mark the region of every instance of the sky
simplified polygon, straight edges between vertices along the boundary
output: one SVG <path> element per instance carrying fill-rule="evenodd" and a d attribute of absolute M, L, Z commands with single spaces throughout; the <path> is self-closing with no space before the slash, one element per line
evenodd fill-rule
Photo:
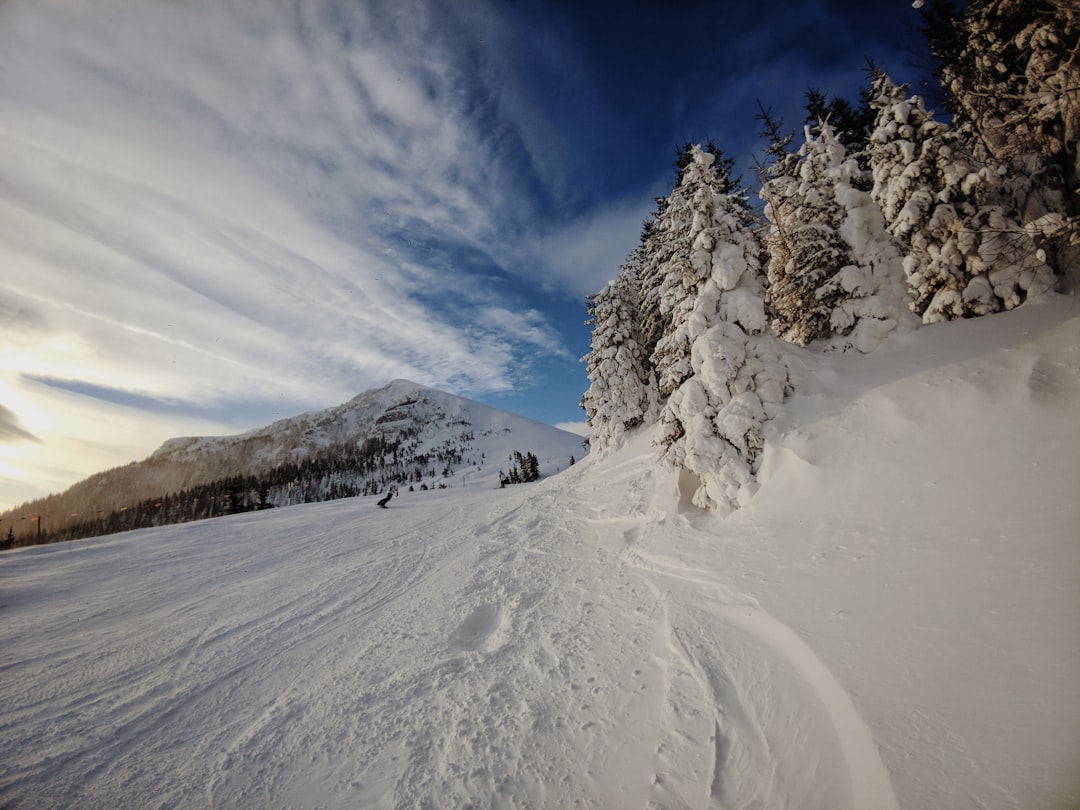
<path fill-rule="evenodd" d="M 0 0 L 0 510 L 62 489 L 94 472 L 144 458 L 169 437 L 240 433 L 298 413 L 330 407 L 396 378 L 408 379 L 552 424 L 583 430 L 580 397 L 588 384 L 581 358 L 589 350 L 584 298 L 616 275 L 655 203 L 672 189 L 674 149 L 687 141 L 715 140 L 752 186 L 754 157 L 761 153 L 758 100 L 794 129 L 801 129 L 806 88 L 855 99 L 868 56 L 901 81 L 909 80 L 918 19 L 909 2 L 564 2 L 532 0 Z"/>

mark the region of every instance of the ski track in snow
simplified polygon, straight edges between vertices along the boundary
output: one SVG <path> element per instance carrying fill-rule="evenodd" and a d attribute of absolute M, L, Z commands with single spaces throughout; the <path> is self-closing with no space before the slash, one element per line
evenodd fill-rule
<path fill-rule="evenodd" d="M 621 534 L 622 560 L 649 588 L 658 606 L 660 645 L 651 654 L 664 665 L 666 739 L 658 746 L 654 802 L 659 806 L 743 808 L 800 807 L 898 808 L 888 773 L 878 754 L 872 736 L 842 687 L 796 634 L 759 607 L 752 597 L 725 588 L 714 575 L 639 547 L 662 547 L 669 531 L 656 530 L 658 542 L 648 542 L 652 520 L 629 522 Z M 617 484 L 629 492 L 646 490 L 649 482 L 630 478 Z M 706 777 L 686 780 L 685 764 L 700 759 L 690 773 Z M 685 534 L 694 531 L 689 521 L 676 517 Z M 599 545 L 612 542 L 601 531 L 595 540 Z M 610 525 L 619 519 L 601 517 L 597 522 Z M 605 485 L 616 483 L 610 473 L 604 477 Z"/>
<path fill-rule="evenodd" d="M 7 561 L 16 577 L 48 563 L 49 575 L 38 590 L 4 593 L 4 649 L 14 654 L 2 667 L 5 713 L 0 732 L 6 750 L 19 752 L 0 778 L 0 799 L 6 806 L 275 807 L 563 806 L 620 807 L 894 807 L 888 779 L 849 701 L 806 646 L 747 598 L 639 550 L 651 528 L 643 507 L 628 518 L 589 517 L 590 479 L 573 472 L 532 488 L 402 500 L 385 513 L 364 498 L 35 549 Z M 646 490 L 642 480 L 620 480 L 617 468 L 604 477 L 604 486 Z"/>

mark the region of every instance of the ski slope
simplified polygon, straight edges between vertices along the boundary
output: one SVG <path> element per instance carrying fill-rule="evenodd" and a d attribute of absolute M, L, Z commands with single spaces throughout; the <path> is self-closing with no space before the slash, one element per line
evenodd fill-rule
<path fill-rule="evenodd" d="M 6 808 L 562 807 L 627 808 L 1060 808 L 1080 805 L 1080 318 L 1073 298 L 1001 315 L 921 329 L 862 357 L 800 353 L 799 389 L 769 430 L 759 493 L 725 520 L 687 507 L 677 476 L 660 468 L 647 433 L 606 458 L 590 458 L 537 484 L 402 494 L 384 511 L 370 497 L 313 504 L 6 553 L 0 557 L 0 804 Z"/>

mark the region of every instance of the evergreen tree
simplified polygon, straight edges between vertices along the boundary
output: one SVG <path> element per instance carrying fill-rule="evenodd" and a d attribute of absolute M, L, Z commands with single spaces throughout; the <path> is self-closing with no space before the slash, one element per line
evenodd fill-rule
<path fill-rule="evenodd" d="M 771 175 L 763 185 L 761 195 L 765 202 L 765 215 L 771 225 L 766 238 L 769 251 L 767 274 L 769 282 L 768 300 L 773 314 L 773 329 L 782 339 L 801 345 L 830 335 L 832 310 L 844 292 L 833 281 L 840 269 L 850 263 L 850 253 L 837 232 L 841 217 L 841 210 L 831 190 L 827 188 L 829 161 L 835 161 L 827 146 L 841 147 L 825 124 L 827 142 L 813 139 L 807 127 L 806 142 L 795 158 L 773 162 Z"/>
<path fill-rule="evenodd" d="M 657 253 L 650 257 L 659 271 L 659 282 L 654 288 L 664 329 L 655 344 L 651 359 L 661 400 L 670 395 L 690 374 L 690 349 L 693 342 L 710 324 L 722 291 L 734 288 L 750 261 L 757 265 L 756 243 L 749 248 L 749 257 L 735 240 L 736 236 L 753 231 L 756 221 L 743 193 L 734 191 L 730 174 L 731 162 L 718 159 L 717 153 L 695 148 L 690 162 L 682 171 L 663 214 L 658 221 L 659 243 Z"/>
<path fill-rule="evenodd" d="M 783 175 L 767 179 L 761 193 L 766 202 L 765 212 L 771 226 L 767 240 L 772 249 L 767 271 L 769 282 L 768 300 L 774 317 L 773 328 L 781 338 L 802 345 L 815 340 L 839 336 L 830 346 L 871 351 L 889 331 L 908 319 L 900 254 L 886 230 L 881 212 L 866 190 L 870 177 L 849 154 L 829 123 L 819 122 L 816 138 L 807 126 L 805 143 L 798 152 L 799 161 L 785 164 L 798 170 L 796 175 Z"/>
<path fill-rule="evenodd" d="M 783 269 L 794 261 L 795 248 L 793 232 L 799 225 L 797 193 L 798 186 L 799 156 L 790 151 L 793 134 L 784 130 L 782 120 L 774 118 L 769 110 L 759 104 L 758 120 L 763 124 L 762 136 L 766 138 L 765 161 L 758 163 L 757 171 L 761 187 L 760 195 L 766 204 L 765 212 L 769 227 L 765 235 L 765 251 L 769 276 L 774 278 L 783 274 Z M 790 318 L 785 318 L 775 327 L 783 332 L 785 322 Z M 783 294 L 778 291 L 775 296 L 779 297 Z"/>
<path fill-rule="evenodd" d="M 715 155 L 696 148 L 664 215 L 663 230 L 669 237 L 661 306 L 670 323 L 653 356 L 662 394 L 668 394 L 660 416 L 660 439 L 667 461 L 688 474 L 679 478 L 692 488 L 684 495 L 698 506 L 727 513 L 745 501 L 754 490 L 756 466 L 763 443 L 761 428 L 777 412 L 789 385 L 781 344 L 767 333 L 757 222 L 742 191 L 730 191 L 729 178 L 717 170 Z"/>
<path fill-rule="evenodd" d="M 806 106 L 807 116 L 805 122 L 806 126 L 817 127 L 822 121 L 829 124 L 850 155 L 862 161 L 862 155 L 868 145 L 875 118 L 874 111 L 870 105 L 871 92 L 868 86 L 860 95 L 860 102 L 857 108 L 845 99 L 838 97 L 827 99 L 824 93 L 815 88 L 808 88 L 806 95 Z"/>
<path fill-rule="evenodd" d="M 964 43 L 959 23 L 962 19 L 969 0 L 918 0 L 913 5 L 918 9 L 921 16 L 920 32 L 926 49 L 914 51 L 914 65 L 920 74 L 916 81 L 918 93 L 931 108 L 955 114 L 954 100 L 944 85 L 942 74 L 944 65 L 955 59 Z"/>
<path fill-rule="evenodd" d="M 962 13 L 951 2 L 935 1 L 925 10 L 923 31 L 939 64 L 939 76 L 947 92 L 951 110 L 961 124 L 969 125 L 992 159 L 1002 162 L 1030 155 L 1040 155 L 1052 168 L 1066 194 L 1067 214 L 1078 215 L 1077 185 L 1080 174 L 1080 6 L 1071 0 L 971 0 Z"/>
<path fill-rule="evenodd" d="M 659 385 L 652 368 L 652 359 L 658 343 L 671 325 L 671 314 L 661 306 L 666 293 L 662 288 L 667 278 L 668 266 L 680 249 L 677 231 L 673 232 L 676 223 L 670 215 L 669 208 L 676 195 L 674 191 L 669 197 L 656 199 L 656 211 L 644 224 L 637 254 L 636 273 L 638 280 L 639 332 L 648 383 L 647 389 L 655 395 Z M 696 150 L 713 156 L 715 164 L 711 180 L 714 190 L 724 194 L 737 192 L 738 180 L 732 176 L 735 160 L 725 157 L 715 143 L 711 140 L 703 147 L 688 143 L 678 148 L 673 165 L 676 171 L 675 191 L 682 187 L 685 171 L 694 163 L 693 156 Z"/>
<path fill-rule="evenodd" d="M 537 456 L 531 452 L 527 452 L 524 463 L 524 473 L 523 477 L 526 482 L 538 481 L 540 477 L 539 461 Z"/>
<path fill-rule="evenodd" d="M 874 183 L 871 194 L 882 210 L 890 233 L 899 240 L 905 253 L 904 265 L 913 311 L 927 322 L 982 315 L 1013 307 L 1054 287 L 1054 276 L 1028 230 L 1020 225 L 1020 200 L 1031 196 L 1024 190 L 1026 181 L 954 130 L 935 120 L 918 96 L 907 97 L 906 86 L 897 87 L 883 71 L 875 75 L 873 106 L 878 113 L 869 151 Z"/>
<path fill-rule="evenodd" d="M 617 445 L 624 432 L 641 424 L 644 420 L 648 403 L 645 385 L 646 375 L 639 334 L 638 288 L 635 272 L 635 257 L 631 257 L 621 270 L 619 276 L 602 290 L 588 299 L 588 325 L 592 325 L 591 350 L 583 359 L 586 363 L 590 386 L 580 401 L 588 417 L 594 450 L 600 452 Z"/>

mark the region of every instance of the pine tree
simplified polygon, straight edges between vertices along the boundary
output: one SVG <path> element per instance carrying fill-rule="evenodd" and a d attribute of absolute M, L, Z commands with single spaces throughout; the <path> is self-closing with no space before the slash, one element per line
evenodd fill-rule
<path fill-rule="evenodd" d="M 537 481 L 540 477 L 540 473 L 538 457 L 534 453 L 527 452 L 525 457 L 524 464 L 523 478 L 527 482 Z"/>
<path fill-rule="evenodd" d="M 882 210 L 890 233 L 899 240 L 905 252 L 904 265 L 913 311 L 927 322 L 982 315 L 1013 307 L 1054 287 L 1054 276 L 1027 229 L 1020 225 L 1020 199 L 1029 197 L 1019 176 L 960 133 L 935 120 L 918 96 L 907 97 L 907 86 L 898 87 L 881 71 L 874 77 L 874 102 L 877 118 L 869 152 L 874 182 L 871 194 Z"/>
<path fill-rule="evenodd" d="M 1069 213 L 1077 215 L 1077 182 L 1080 170 L 1080 7 L 1070 0 L 971 0 L 962 16 L 950 3 L 933 2 L 925 14 L 923 31 L 939 64 L 939 75 L 958 121 L 970 126 L 993 159 L 1001 161 L 1036 153 L 1045 159 L 1064 182 Z"/>
<path fill-rule="evenodd" d="M 659 283 L 654 287 L 663 324 L 663 330 L 656 342 L 651 359 L 661 400 L 670 395 L 690 374 L 690 349 L 693 342 L 709 325 L 709 316 L 714 313 L 721 291 L 735 287 L 749 259 L 729 241 L 733 234 L 751 231 L 756 222 L 743 193 L 734 191 L 730 174 L 731 162 L 718 157 L 718 150 L 708 151 L 695 147 L 691 154 L 692 160 L 683 169 L 658 224 L 661 244 L 652 259 L 658 269 Z"/>
<path fill-rule="evenodd" d="M 770 258 L 767 269 L 769 284 L 768 301 L 774 316 L 773 329 L 782 339 L 801 345 L 832 334 L 831 313 L 844 291 L 833 282 L 840 269 L 850 263 L 850 253 L 837 231 L 842 213 L 829 185 L 828 169 L 835 156 L 829 154 L 829 147 L 841 148 L 827 123 L 823 128 L 827 140 L 814 140 L 806 127 L 806 142 L 797 154 L 797 159 L 773 163 L 774 173 L 763 185 L 761 195 L 765 202 L 765 214 L 770 224 L 767 240 Z"/>
<path fill-rule="evenodd" d="M 639 334 L 638 290 L 635 272 L 636 257 L 632 256 L 623 267 L 616 279 L 588 299 L 588 325 L 592 325 L 591 350 L 582 360 L 586 363 L 590 385 L 580 403 L 586 412 L 591 430 L 592 447 L 600 453 L 617 446 L 625 431 L 640 425 L 644 421 L 648 403 L 645 385 L 646 375 Z"/>
<path fill-rule="evenodd" d="M 757 170 L 761 188 L 760 196 L 766 202 L 765 213 L 769 226 L 765 236 L 765 251 L 767 255 L 767 274 L 771 279 L 781 276 L 788 264 L 794 261 L 795 247 L 793 234 L 800 224 L 797 195 L 799 166 L 799 156 L 789 150 L 794 135 L 784 130 L 782 120 L 774 118 L 770 110 L 759 104 L 758 120 L 763 124 L 762 136 L 767 139 L 765 163 L 758 162 Z M 782 317 L 781 323 L 773 327 L 783 332 L 785 323 L 792 319 Z M 782 295 L 778 290 L 775 297 Z"/>
<path fill-rule="evenodd" d="M 873 110 L 870 105 L 871 90 L 868 86 L 860 94 L 860 102 L 857 108 L 845 99 L 838 97 L 827 99 L 824 93 L 815 88 L 808 88 L 806 95 L 806 107 L 807 114 L 805 125 L 816 128 L 822 121 L 829 124 L 850 155 L 862 162 L 862 154 L 868 146 L 875 118 Z"/>
<path fill-rule="evenodd" d="M 761 193 L 766 202 L 765 212 L 771 226 L 768 238 L 770 248 L 768 300 L 774 315 L 773 329 L 781 338 L 801 345 L 839 335 L 830 347 L 872 350 L 889 331 L 908 319 L 900 253 L 887 232 L 881 212 L 866 190 L 870 184 L 869 175 L 847 151 L 829 123 L 819 122 L 816 137 L 807 126 L 797 162 L 787 161 L 786 170 L 797 169 L 797 175 L 780 175 L 766 180 Z"/>
<path fill-rule="evenodd" d="M 789 385 L 781 344 L 767 333 L 757 222 L 742 191 L 730 191 L 729 178 L 717 172 L 715 155 L 696 149 L 665 211 L 664 229 L 671 237 L 663 285 L 662 311 L 669 314 L 670 324 L 653 355 L 662 394 L 669 393 L 660 416 L 660 441 L 668 462 L 690 474 L 681 478 L 693 484 L 686 496 L 699 507 L 716 509 L 725 514 L 744 502 L 754 490 L 757 460 L 763 444 L 761 426 L 777 412 Z"/>
<path fill-rule="evenodd" d="M 740 182 L 732 175 L 734 160 L 723 156 L 722 152 L 711 139 L 703 148 L 689 142 L 677 149 L 673 166 L 677 172 L 672 194 L 664 198 L 657 198 L 655 212 L 644 224 L 637 254 L 636 271 L 638 286 L 640 344 L 642 348 L 649 391 L 657 397 L 666 396 L 658 393 L 659 383 L 652 368 L 652 358 L 659 342 L 671 325 L 671 313 L 662 307 L 666 291 L 662 288 L 667 278 L 669 264 L 684 246 L 680 242 L 680 232 L 670 214 L 669 209 L 683 183 L 684 173 L 694 163 L 693 156 L 696 150 L 713 156 L 715 164 L 711 179 L 714 189 L 721 193 L 735 193 Z"/>

